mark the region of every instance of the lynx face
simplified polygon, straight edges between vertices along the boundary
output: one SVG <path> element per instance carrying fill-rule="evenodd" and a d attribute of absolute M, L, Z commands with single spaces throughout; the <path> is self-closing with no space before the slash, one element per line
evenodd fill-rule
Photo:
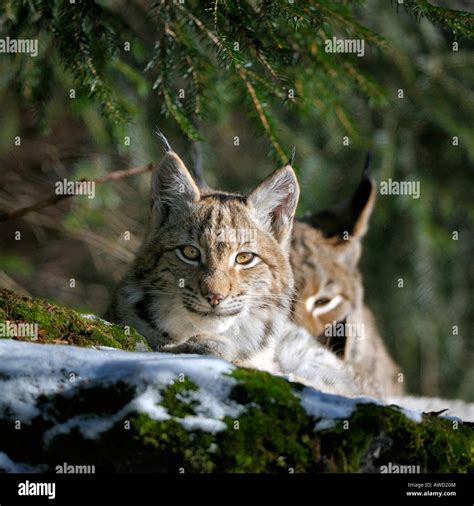
<path fill-rule="evenodd" d="M 231 195 L 212 194 L 202 196 L 189 210 L 178 214 L 152 233 L 143 260 L 148 261 L 154 281 L 142 278 L 148 285 L 146 296 L 149 300 L 140 299 L 138 306 L 144 308 L 143 316 L 148 321 L 181 340 L 192 335 L 203 333 L 218 333 L 228 331 L 236 320 L 250 317 L 260 310 L 265 311 L 275 300 L 278 306 L 281 299 L 271 295 L 285 292 L 291 277 L 287 260 L 276 239 L 256 222 L 245 198 Z"/>
<path fill-rule="evenodd" d="M 337 353 L 344 351 L 344 340 L 328 339 L 327 335 L 336 331 L 333 327 L 339 324 L 345 324 L 350 316 L 362 306 L 363 294 L 361 277 L 354 264 L 354 260 L 359 256 L 360 246 L 354 242 L 342 242 L 336 238 L 325 238 L 321 231 L 301 222 L 295 222 L 291 258 L 294 271 L 296 292 L 293 313 L 294 319 L 296 323 L 303 326 L 313 335 L 319 338 L 322 343 L 327 344 Z"/>
<path fill-rule="evenodd" d="M 120 284 L 109 315 L 114 321 L 132 325 L 147 338 L 154 348 L 187 342 L 191 337 L 200 342 L 213 340 L 216 344 L 210 353 L 229 358 L 244 359 L 257 352 L 269 342 L 281 319 L 288 316 L 293 285 L 289 254 L 293 217 L 298 198 L 298 187 L 296 178 L 290 165 L 277 170 L 247 196 L 198 189 L 180 158 L 173 152 L 168 152 L 153 173 L 151 194 L 150 217 L 148 231 L 131 269 Z M 226 351 L 215 351 L 216 346 Z"/>

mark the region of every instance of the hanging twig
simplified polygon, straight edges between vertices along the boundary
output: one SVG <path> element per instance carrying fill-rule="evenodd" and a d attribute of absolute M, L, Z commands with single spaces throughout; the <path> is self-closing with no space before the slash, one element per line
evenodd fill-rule
<path fill-rule="evenodd" d="M 0 211 L 0 222 L 4 222 L 10 220 L 19 218 L 30 212 L 38 211 L 44 208 L 54 205 L 63 200 L 73 196 L 73 194 L 61 194 L 57 195 L 53 195 L 45 199 L 39 201 L 29 206 L 24 207 L 11 212 L 4 212 Z M 144 166 L 137 167 L 116 171 L 100 177 L 94 180 L 81 179 L 80 182 L 93 182 L 97 184 L 112 180 L 117 180 L 122 178 L 136 175 L 151 171 L 154 164 L 150 163 Z"/>

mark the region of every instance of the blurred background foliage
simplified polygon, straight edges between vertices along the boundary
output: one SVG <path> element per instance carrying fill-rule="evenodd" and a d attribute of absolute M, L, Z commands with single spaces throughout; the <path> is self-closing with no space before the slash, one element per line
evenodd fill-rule
<path fill-rule="evenodd" d="M 332 205 L 349 196 L 357 184 L 366 150 L 373 151 L 373 174 L 378 181 L 397 180 L 421 181 L 421 197 L 379 195 L 364 248 L 362 263 L 367 299 L 390 350 L 404 369 L 410 392 L 474 400 L 474 361 L 472 288 L 474 283 L 472 220 L 473 216 L 474 102 L 473 17 L 468 0 L 343 1 L 323 0 L 108 1 L 0 0 L 0 38 L 34 38 L 39 40 L 39 55 L 0 54 L 0 213 L 8 213 L 54 193 L 55 181 L 98 177 L 120 169 L 144 165 L 161 157 L 161 147 L 154 134 L 155 126 L 164 131 L 174 148 L 191 165 L 192 146 L 201 148 L 205 179 L 212 186 L 234 191 L 246 191 L 288 157 L 294 145 L 297 151 L 296 166 L 303 190 L 298 214 Z M 140 241 L 147 212 L 149 174 L 98 184 L 94 200 L 80 195 L 18 219 L 0 222 L 0 285 L 99 314 L 108 304 L 111 289 L 123 273 Z M 325 53 L 324 41 L 333 37 L 365 40 L 365 55 Z"/>

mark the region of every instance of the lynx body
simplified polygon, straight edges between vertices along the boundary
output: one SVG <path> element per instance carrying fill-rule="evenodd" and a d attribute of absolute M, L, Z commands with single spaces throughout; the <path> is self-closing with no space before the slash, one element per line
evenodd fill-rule
<path fill-rule="evenodd" d="M 304 327 L 321 342 L 354 368 L 356 372 L 378 387 L 378 396 L 399 395 L 403 392 L 400 370 L 388 353 L 376 326 L 373 315 L 363 300 L 364 294 L 362 280 L 357 264 L 361 254 L 361 239 L 366 233 L 375 198 L 374 184 L 365 170 L 360 185 L 350 200 L 333 209 L 308 215 L 301 221 L 295 221 L 291 253 L 291 261 L 294 273 L 296 293 L 292 311 L 295 323 Z"/>
<path fill-rule="evenodd" d="M 278 374 L 291 375 L 294 379 L 328 392 L 353 396 L 374 393 L 373 389 L 346 364 L 318 342 L 304 329 L 293 324 L 289 317 L 294 287 L 289 251 L 295 210 L 298 202 L 299 188 L 294 172 L 289 164 L 277 170 L 246 196 L 198 188 L 178 155 L 169 150 L 153 172 L 150 202 L 150 216 L 144 239 L 133 263 L 116 290 L 106 318 L 114 322 L 135 327 L 149 342 L 155 350 L 179 353 L 196 353 L 213 355 L 243 366 L 259 368 Z"/>

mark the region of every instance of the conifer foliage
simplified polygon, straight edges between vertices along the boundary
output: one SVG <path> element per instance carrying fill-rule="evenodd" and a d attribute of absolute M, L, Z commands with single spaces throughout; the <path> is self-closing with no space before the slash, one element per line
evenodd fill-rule
<path fill-rule="evenodd" d="M 278 158 L 286 159 L 279 135 L 282 107 L 304 114 L 314 109 L 322 119 L 333 118 L 347 134 L 357 137 L 358 133 L 353 117 L 346 103 L 346 94 L 361 94 L 375 107 L 385 104 L 387 99 L 384 87 L 364 71 L 355 54 L 328 54 L 323 50 L 326 42 L 336 36 L 364 40 L 372 53 L 389 51 L 383 38 L 356 20 L 355 14 L 362 1 L 302 0 L 267 0 L 255 1 L 233 0 L 155 0 L 149 4 L 145 2 L 114 2 L 46 0 L 2 0 L 1 30 L 13 37 L 39 37 L 43 55 L 32 63 L 27 57 L 19 56 L 10 80 L 20 87 L 25 100 L 38 104 L 47 100 L 55 81 L 52 63 L 56 57 L 71 76 L 73 85 L 82 93 L 95 101 L 112 124 L 126 122 L 134 113 L 129 99 L 114 89 L 115 79 L 126 78 L 133 93 L 153 92 L 160 101 L 163 112 L 172 117 L 189 140 L 200 140 L 198 122 L 212 115 L 219 106 L 222 88 L 229 88 L 241 96 L 243 105 L 263 131 Z M 394 13 L 402 7 L 418 21 L 423 17 L 440 26 L 455 39 L 474 36 L 473 14 L 434 6 L 426 0 L 393 1 Z"/>

